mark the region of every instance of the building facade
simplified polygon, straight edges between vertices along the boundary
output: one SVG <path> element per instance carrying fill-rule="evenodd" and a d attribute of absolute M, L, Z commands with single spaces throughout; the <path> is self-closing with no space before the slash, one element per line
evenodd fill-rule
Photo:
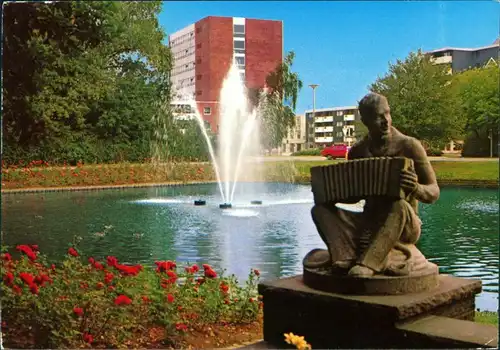
<path fill-rule="evenodd" d="M 432 61 L 436 64 L 447 64 L 450 68 L 450 73 L 456 73 L 465 70 L 484 66 L 491 62 L 497 62 L 499 58 L 500 43 L 497 39 L 492 45 L 476 48 L 461 48 L 447 47 L 431 51 L 425 53 L 432 57 Z"/>
<path fill-rule="evenodd" d="M 306 119 L 305 115 L 297 115 L 295 121 L 295 126 L 289 130 L 287 136 L 283 141 L 281 148 L 281 153 L 285 154 L 289 154 L 300 151 L 306 148 L 306 138 L 307 134 L 306 123 Z"/>
<path fill-rule="evenodd" d="M 209 16 L 172 34 L 169 38 L 169 42 L 174 59 L 172 74 L 173 89 L 178 98 L 191 98 L 195 100 L 200 113 L 206 121 L 210 124 L 212 131 L 217 132 L 220 94 L 223 82 L 234 60 L 247 88 L 255 89 L 264 87 L 266 77 L 283 59 L 283 21 L 252 19 L 233 17 L 221 17 Z"/>
<path fill-rule="evenodd" d="M 316 109 L 313 115 L 312 109 L 305 112 L 306 119 L 309 120 L 308 135 L 308 141 L 315 147 L 321 148 L 335 144 L 345 144 L 350 146 L 356 142 L 355 131 L 355 121 L 360 121 L 360 115 L 357 106 L 347 106 L 343 107 L 336 107 L 320 109 Z"/>

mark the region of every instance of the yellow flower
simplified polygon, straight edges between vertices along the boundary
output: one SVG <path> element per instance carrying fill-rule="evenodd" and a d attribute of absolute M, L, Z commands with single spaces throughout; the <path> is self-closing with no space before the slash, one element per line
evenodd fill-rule
<path fill-rule="evenodd" d="M 311 348 L 310 344 L 308 344 L 305 340 L 303 336 L 294 335 L 293 333 L 286 333 L 284 334 L 285 338 L 285 341 L 289 344 L 295 345 L 298 350 L 310 350 Z"/>

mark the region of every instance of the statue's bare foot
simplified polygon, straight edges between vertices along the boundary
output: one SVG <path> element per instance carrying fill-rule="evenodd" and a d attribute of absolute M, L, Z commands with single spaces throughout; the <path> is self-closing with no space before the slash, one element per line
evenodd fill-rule
<path fill-rule="evenodd" d="M 333 268 L 336 269 L 344 270 L 348 270 L 353 266 L 354 262 L 353 260 L 341 260 L 333 263 Z"/>
<path fill-rule="evenodd" d="M 348 275 L 352 277 L 370 277 L 374 275 L 375 274 L 374 270 L 371 269 L 367 267 L 360 265 L 355 265 L 349 270 Z"/>

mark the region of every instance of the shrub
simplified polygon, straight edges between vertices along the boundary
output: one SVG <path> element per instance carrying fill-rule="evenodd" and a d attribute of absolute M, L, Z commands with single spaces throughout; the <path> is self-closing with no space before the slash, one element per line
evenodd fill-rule
<path fill-rule="evenodd" d="M 320 156 L 321 154 L 321 149 L 315 148 L 311 149 L 307 149 L 292 153 L 292 156 Z"/>
<path fill-rule="evenodd" d="M 144 334 L 149 328 L 160 326 L 165 329 L 166 338 L 164 344 L 171 343 L 184 333 L 201 326 L 218 322 L 236 323 L 255 321 L 262 305 L 257 293 L 258 271 L 253 269 L 245 286 L 239 286 L 234 276 L 226 277 L 220 276 L 208 265 L 204 264 L 201 269 L 196 265 L 180 267 L 173 261 L 156 261 L 155 268 L 120 263 L 115 257 L 108 256 L 105 261 L 91 258 L 85 261 L 74 247 L 69 248 L 66 258 L 56 265 L 48 263 L 36 246 L 21 245 L 16 247 L 22 256 L 15 260 L 9 252 L 2 255 L 3 291 L 1 298 L 3 327 L 2 331 L 7 344 L 12 347 L 25 347 L 26 343 L 37 348 L 84 347 L 124 347 L 138 334 Z"/>

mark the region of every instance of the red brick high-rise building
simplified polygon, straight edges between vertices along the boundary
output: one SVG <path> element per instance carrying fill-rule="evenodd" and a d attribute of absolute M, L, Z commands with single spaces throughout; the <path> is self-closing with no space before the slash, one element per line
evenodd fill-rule
<path fill-rule="evenodd" d="M 241 75 L 244 79 L 247 88 L 260 88 L 264 86 L 266 77 L 283 59 L 283 21 L 251 19 L 236 17 L 221 17 L 209 16 L 170 35 L 169 42 L 174 58 L 174 64 L 172 72 L 172 82 L 174 91 L 183 95 L 191 96 L 196 100 L 199 111 L 205 120 L 210 124 L 212 131 L 217 132 L 220 94 L 222 84 L 234 59 L 236 60 Z"/>

